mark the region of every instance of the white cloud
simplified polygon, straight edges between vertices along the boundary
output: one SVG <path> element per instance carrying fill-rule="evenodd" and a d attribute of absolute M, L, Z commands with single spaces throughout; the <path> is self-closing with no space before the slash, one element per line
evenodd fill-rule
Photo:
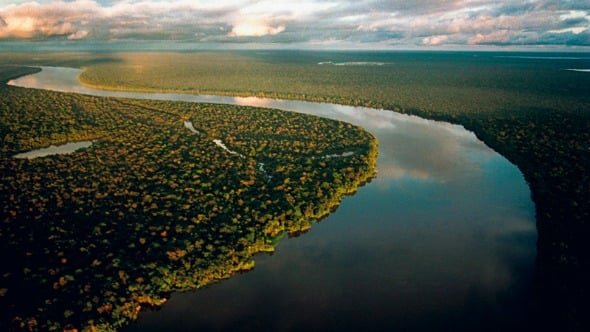
<path fill-rule="evenodd" d="M 438 45 L 446 41 L 449 37 L 446 35 L 437 35 L 435 36 L 431 36 L 423 38 L 422 43 L 426 45 Z"/>
<path fill-rule="evenodd" d="M 511 36 L 511 32 L 507 30 L 503 30 L 499 31 L 495 31 L 490 33 L 485 34 L 479 33 L 472 37 L 467 40 L 469 45 L 486 44 L 505 44 L 509 41 Z"/>
<path fill-rule="evenodd" d="M 553 42 L 563 44 L 570 38 L 580 45 L 590 46 L 590 42 L 585 36 L 590 30 L 590 15 L 581 2 L 563 2 L 551 0 L 526 1 L 516 0 L 493 1 L 489 0 L 373 0 L 369 1 L 351 0 L 306 0 L 298 1 L 276 0 L 118 0 L 111 1 L 93 0 L 56 1 L 52 0 L 23 1 L 19 0 L 0 1 L 0 39 L 34 38 L 39 39 L 57 37 L 73 40 L 86 39 L 167 39 L 224 43 L 262 40 L 272 43 L 296 43 L 300 45 L 356 45 L 363 48 L 397 45 L 491 44 L 508 45 L 512 43 L 544 44 Z"/>
<path fill-rule="evenodd" d="M 67 35 L 75 33 L 78 21 L 90 18 L 98 7 L 94 1 L 82 0 L 77 0 L 72 2 L 57 1 L 46 4 L 42 4 L 35 2 L 28 2 L 18 5 L 13 4 L 0 9 L 0 18 L 5 22 L 4 26 L 0 26 L 0 37 L 31 38 L 41 36 L 52 36 Z"/>
<path fill-rule="evenodd" d="M 85 30 L 79 30 L 76 32 L 71 34 L 66 38 L 69 40 L 77 40 L 86 38 L 89 34 L 89 32 Z"/>
<path fill-rule="evenodd" d="M 572 33 L 576 35 L 581 33 L 589 29 L 588 27 L 570 27 L 572 28 L 567 28 L 555 30 L 550 30 L 547 32 L 551 33 L 555 33 L 559 34 L 566 33 Z"/>
<path fill-rule="evenodd" d="M 561 20 L 565 20 L 574 19 L 584 18 L 588 19 L 589 17 L 587 12 L 586 11 L 576 10 L 571 10 L 567 12 L 560 15 L 559 17 Z"/>
<path fill-rule="evenodd" d="M 285 31 L 286 27 L 285 25 L 272 26 L 264 23 L 254 21 L 252 22 L 239 23 L 234 26 L 232 30 L 229 34 L 230 37 L 258 37 L 268 35 L 275 35 Z"/>

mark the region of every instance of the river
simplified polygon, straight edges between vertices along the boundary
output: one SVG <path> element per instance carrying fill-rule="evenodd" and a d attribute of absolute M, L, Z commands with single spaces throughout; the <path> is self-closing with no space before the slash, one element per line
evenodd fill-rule
<path fill-rule="evenodd" d="M 330 331 L 515 330 L 526 327 L 531 284 L 534 267 L 536 234 L 534 208 L 526 182 L 517 167 L 489 148 L 463 127 L 382 110 L 318 103 L 271 99 L 105 91 L 83 87 L 77 82 L 80 69 L 44 67 L 42 72 L 10 81 L 10 85 L 104 96 L 234 104 L 274 108 L 300 112 L 341 120 L 364 127 L 379 139 L 378 176 L 352 196 L 345 198 L 337 210 L 301 237 L 282 240 L 274 254 L 257 256 L 255 270 L 194 292 L 175 294 L 160 311 L 141 313 L 138 322 L 128 327 L 127 331 L 221 331 Z"/>

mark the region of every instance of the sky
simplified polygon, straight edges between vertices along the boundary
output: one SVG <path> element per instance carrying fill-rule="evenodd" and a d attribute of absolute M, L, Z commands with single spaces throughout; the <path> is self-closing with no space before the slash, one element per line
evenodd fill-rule
<path fill-rule="evenodd" d="M 104 42 L 131 42 L 169 41 L 180 44 L 201 45 L 234 48 L 247 48 L 262 45 L 289 48 L 336 49 L 446 48 L 450 47 L 467 48 L 542 48 L 590 49 L 590 0 L 464 0 L 310 0 L 294 1 L 272 0 L 80 0 L 67 1 L 41 0 L 36 1 L 0 0 L 0 44 L 22 41 L 33 42 L 58 42 L 62 45 Z"/>

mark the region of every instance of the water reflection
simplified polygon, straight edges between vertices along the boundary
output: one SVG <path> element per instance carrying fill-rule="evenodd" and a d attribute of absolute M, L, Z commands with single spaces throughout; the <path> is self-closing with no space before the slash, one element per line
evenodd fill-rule
<path fill-rule="evenodd" d="M 30 151 L 17 154 L 13 156 L 13 158 L 22 159 L 31 159 L 53 155 L 68 154 L 73 153 L 78 150 L 83 148 L 87 148 L 92 145 L 93 141 L 83 141 L 79 142 L 71 142 L 61 145 L 52 145 L 46 148 L 37 149 Z"/>
<path fill-rule="evenodd" d="M 362 126 L 373 133 L 379 140 L 381 146 L 378 167 L 380 176 L 377 182 L 384 177 L 408 177 L 444 181 L 458 172 L 457 165 L 462 163 L 470 172 L 477 168 L 479 163 L 472 158 L 486 158 L 497 154 L 490 150 L 471 133 L 458 126 L 445 123 L 432 121 L 388 111 L 359 107 L 353 107 L 331 104 L 249 97 L 208 96 L 184 94 L 143 93 L 97 90 L 81 86 L 76 78 L 83 70 L 71 68 L 42 67 L 42 72 L 10 81 L 9 85 L 46 89 L 65 92 L 72 92 L 102 96 L 114 96 L 130 98 L 148 98 L 152 99 L 218 103 L 275 108 L 311 114 L 344 121 Z M 461 154 L 458 149 L 461 145 L 469 151 L 478 151 L 477 156 L 473 153 Z"/>
<path fill-rule="evenodd" d="M 534 226 L 534 210 L 528 187 L 518 169 L 461 127 L 380 110 L 294 101 L 173 94 L 153 94 L 100 91 L 80 87 L 76 80 L 79 69 L 44 68 L 41 73 L 16 80 L 10 84 L 107 96 L 211 102 L 271 107 L 313 114 L 345 121 L 362 126 L 373 133 L 379 140 L 378 177 L 351 197 L 346 198 L 338 210 L 298 239 L 282 241 L 273 256 L 258 256 L 253 271 L 193 293 L 177 294 L 158 312 L 142 314 L 138 323 L 130 327 L 131 331 L 191 330 L 271 330 L 275 331 L 376 330 L 469 330 L 473 329 L 510 330 L 526 325 L 526 297 L 534 262 L 536 234 Z"/>

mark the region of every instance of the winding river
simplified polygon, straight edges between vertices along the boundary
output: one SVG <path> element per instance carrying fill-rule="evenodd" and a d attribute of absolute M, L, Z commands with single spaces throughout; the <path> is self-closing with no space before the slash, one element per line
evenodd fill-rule
<path fill-rule="evenodd" d="M 175 294 L 160 311 L 141 313 L 138 322 L 129 327 L 128 331 L 226 331 L 331 331 L 514 330 L 527 325 L 527 305 L 534 266 L 536 234 L 533 204 L 528 186 L 518 169 L 462 127 L 381 110 L 317 103 L 269 99 L 103 91 L 81 86 L 77 80 L 80 69 L 44 67 L 42 72 L 8 82 L 12 85 L 103 96 L 236 104 L 275 108 L 306 113 L 341 120 L 361 126 L 373 133 L 379 140 L 378 177 L 345 200 L 336 211 L 299 238 L 282 240 L 274 254 L 257 256 L 255 270 L 194 292 Z"/>

